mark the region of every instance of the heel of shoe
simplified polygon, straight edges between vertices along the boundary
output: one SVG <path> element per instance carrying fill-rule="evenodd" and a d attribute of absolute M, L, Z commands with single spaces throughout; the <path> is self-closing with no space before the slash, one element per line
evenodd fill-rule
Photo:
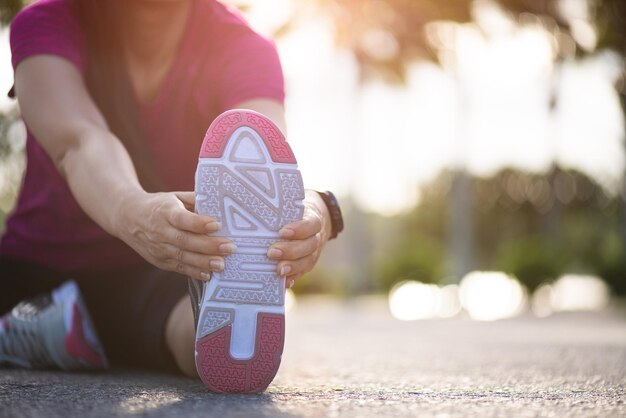
<path fill-rule="evenodd" d="M 65 331 L 63 341 L 64 353 L 57 353 L 58 361 L 62 368 L 69 370 L 86 368 L 99 369 L 108 368 L 108 362 L 105 354 L 87 309 L 83 301 L 81 293 L 75 281 L 69 281 L 53 291 L 53 299 L 56 304 L 63 307 L 63 320 Z"/>
<path fill-rule="evenodd" d="M 87 341 L 85 334 L 84 324 L 85 324 L 83 316 L 78 306 L 74 305 L 73 309 L 74 311 L 72 325 L 70 330 L 65 337 L 64 342 L 66 351 L 72 358 L 89 367 L 99 369 L 103 369 L 108 367 L 107 361 L 103 353 L 101 348 L 97 350 L 92 347 Z"/>
<path fill-rule="evenodd" d="M 233 358 L 230 353 L 232 325 L 228 325 L 201 338 L 196 341 L 196 364 L 198 372 L 202 380 L 210 390 L 220 393 L 251 393 L 262 392 L 270 384 L 277 372 L 280 364 L 284 344 L 285 326 L 285 315 L 260 312 L 257 317 L 255 349 L 253 357 L 247 360 L 238 360 Z"/>

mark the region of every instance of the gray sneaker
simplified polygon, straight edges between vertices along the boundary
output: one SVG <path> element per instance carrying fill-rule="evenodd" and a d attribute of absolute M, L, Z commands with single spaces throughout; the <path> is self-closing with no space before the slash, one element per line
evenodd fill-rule
<path fill-rule="evenodd" d="M 65 370 L 90 369 L 101 369 L 109 367 L 107 360 L 75 281 L 68 281 L 50 293 L 41 295 L 21 302 L 0 319 L 0 364 L 8 364 L 21 367 L 36 368 L 58 367 Z"/>

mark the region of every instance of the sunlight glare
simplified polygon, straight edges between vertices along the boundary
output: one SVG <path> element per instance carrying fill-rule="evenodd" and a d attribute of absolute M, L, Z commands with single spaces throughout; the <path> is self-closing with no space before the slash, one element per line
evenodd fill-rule
<path fill-rule="evenodd" d="M 608 304 L 610 300 L 610 290 L 604 281 L 598 277 L 590 275 L 581 275 L 569 274 L 560 277 L 553 285 L 550 297 L 551 304 L 553 311 L 598 311 L 604 309 Z"/>
<path fill-rule="evenodd" d="M 226 0 L 226 3 L 230 4 L 236 7 L 242 8 L 245 12 L 245 17 L 253 28 L 266 36 L 271 36 L 288 22 L 294 13 L 294 9 L 293 0 Z"/>
<path fill-rule="evenodd" d="M 296 296 L 292 289 L 286 289 L 285 296 L 285 313 L 289 313 L 290 312 L 296 307 L 297 301 Z"/>
<path fill-rule="evenodd" d="M 9 40 L 9 28 L 0 28 L 0 112 L 6 111 L 15 104 L 14 100 L 7 97 L 7 94 L 13 83 L 13 69 L 11 63 L 11 54 Z"/>
<path fill-rule="evenodd" d="M 392 288 L 389 294 L 389 308 L 393 317 L 399 320 L 408 321 L 432 318 L 436 315 L 439 302 L 440 290 L 436 285 L 422 283 L 415 281 L 405 281 L 399 283 Z"/>
<path fill-rule="evenodd" d="M 591 176 L 610 190 L 615 190 L 621 184 L 625 162 L 622 140 L 624 133 L 624 121 L 617 92 L 613 85 L 621 73 L 621 62 L 613 53 L 605 53 L 563 65 L 557 87 L 560 100 L 554 116 L 554 127 L 557 162 L 565 168 L 576 168 Z"/>
<path fill-rule="evenodd" d="M 462 308 L 460 298 L 458 285 L 448 285 L 441 288 L 440 287 L 439 298 L 436 315 L 441 318 L 451 318 L 459 314 Z"/>
<path fill-rule="evenodd" d="M 153 389 L 149 392 L 140 392 L 136 395 L 130 396 L 120 402 L 119 408 L 122 415 L 127 415 L 144 414 L 150 411 L 154 411 L 158 409 L 174 405 L 182 401 L 181 397 L 174 391 L 155 390 Z"/>
<path fill-rule="evenodd" d="M 422 62 L 409 65 L 406 85 L 389 85 L 376 80 L 361 83 L 357 61 L 352 52 L 335 47 L 332 22 L 321 14 L 301 15 L 292 29 L 277 40 L 286 80 L 288 137 L 297 153 L 304 180 L 309 188 L 336 191 L 339 196 L 351 195 L 361 208 L 389 216 L 410 210 L 419 200 L 418 186 L 432 180 L 442 169 L 462 166 L 477 176 L 489 176 L 507 167 L 542 173 L 550 169 L 555 160 L 581 169 L 592 176 L 620 177 L 624 166 L 623 154 L 620 150 L 622 119 L 611 76 L 605 72 L 608 63 L 598 55 L 589 58 L 591 65 L 578 69 L 578 63 L 563 63 L 564 72 L 557 71 L 553 59 L 557 54 L 554 35 L 538 24 L 508 26 L 512 21 L 488 1 L 482 1 L 475 17 L 483 27 L 445 23 L 430 24 L 426 29 L 430 40 L 449 54 L 457 47 L 453 68 Z M 392 54 L 394 47 L 383 33 L 367 41 L 383 52 Z M 272 6 L 256 0 L 258 13 L 272 14 Z M 557 97 L 557 111 L 551 109 L 555 84 L 563 95 Z"/>
<path fill-rule="evenodd" d="M 531 309 L 535 316 L 540 317 L 540 318 L 550 316 L 553 312 L 551 301 L 552 293 L 552 286 L 549 284 L 542 284 L 535 290 L 532 296 L 531 303 Z"/>
<path fill-rule="evenodd" d="M 522 312 L 525 306 L 526 302 L 525 290 L 517 279 L 502 272 L 487 272 L 475 271 L 466 275 L 461 281 L 460 288 L 461 303 L 467 311 L 472 319 L 484 321 L 491 321 L 515 316 Z"/>

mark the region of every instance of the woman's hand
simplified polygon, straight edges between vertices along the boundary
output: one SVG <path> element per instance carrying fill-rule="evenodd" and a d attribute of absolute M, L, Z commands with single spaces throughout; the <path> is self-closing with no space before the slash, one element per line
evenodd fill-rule
<path fill-rule="evenodd" d="M 331 227 L 330 216 L 325 204 L 317 192 L 307 190 L 304 202 L 304 212 L 302 220 L 285 225 L 279 232 L 281 238 L 288 240 L 274 244 L 269 249 L 267 255 L 270 259 L 278 260 L 277 271 L 281 276 L 286 276 L 287 287 L 292 287 L 297 279 L 314 267 L 331 233 Z"/>
<path fill-rule="evenodd" d="M 227 238 L 207 235 L 219 230 L 221 226 L 214 218 L 193 213 L 195 194 L 191 192 L 169 192 L 167 193 L 143 193 L 128 199 L 118 211 L 119 222 L 116 226 L 117 235 L 150 263 L 161 269 L 173 271 L 201 280 L 210 280 L 210 271 L 221 271 L 224 267 L 224 256 L 233 253 L 237 247 Z"/>

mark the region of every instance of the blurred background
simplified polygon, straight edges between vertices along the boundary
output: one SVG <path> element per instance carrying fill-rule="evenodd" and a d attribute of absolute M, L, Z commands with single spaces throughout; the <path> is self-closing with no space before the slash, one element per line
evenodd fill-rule
<path fill-rule="evenodd" d="M 332 294 L 346 298 L 368 294 L 387 294 L 392 316 L 404 320 L 466 316 L 478 320 L 494 320 L 522 314 L 544 317 L 556 312 L 602 310 L 614 298 L 626 295 L 626 237 L 624 113 L 625 106 L 626 2 L 619 0 L 231 0 L 257 29 L 276 40 L 286 76 L 288 137 L 296 153 L 307 188 L 335 191 L 342 205 L 347 228 L 337 241 L 330 242 L 317 268 L 299 281 L 294 294 Z M 24 166 L 24 131 L 16 104 L 4 96 L 13 82 L 7 25 L 23 1 L 1 0 L 0 45 L 0 229 L 15 200 Z"/>

